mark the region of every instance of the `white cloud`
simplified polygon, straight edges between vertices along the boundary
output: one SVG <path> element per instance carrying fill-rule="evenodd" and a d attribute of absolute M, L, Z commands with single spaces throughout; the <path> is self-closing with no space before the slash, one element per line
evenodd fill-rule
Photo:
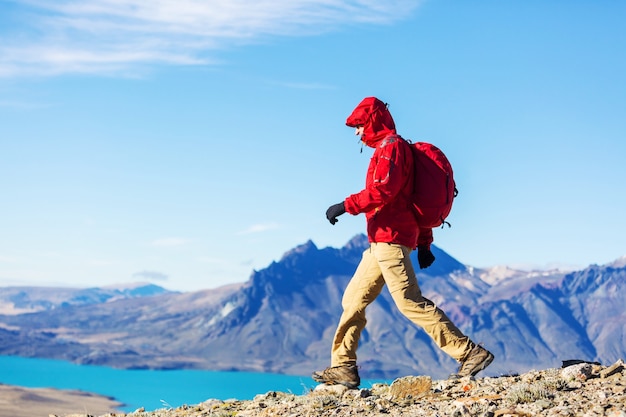
<path fill-rule="evenodd" d="M 214 264 L 220 264 L 224 263 L 224 259 L 206 256 L 201 256 L 197 258 L 196 257 L 196 261 L 201 263 Z"/>
<path fill-rule="evenodd" d="M 161 64 L 184 65 L 210 64 L 214 62 L 208 55 L 211 51 L 237 44 L 252 42 L 267 36 L 285 36 L 312 35 L 353 24 L 385 24 L 408 16 L 422 0 L 290 0 L 99 0 L 25 0 L 15 4 L 17 9 L 10 20 L 22 25 L 3 29 L 0 51 L 0 76 L 14 76 L 20 74 L 50 75 L 68 73 L 86 73 L 109 74 L 130 73 L 146 65 Z"/>
<path fill-rule="evenodd" d="M 133 278 L 148 279 L 146 280 L 155 281 L 167 281 L 169 277 L 167 275 L 160 272 L 153 271 L 149 271 L 145 270 L 145 271 L 138 272 L 133 274 Z"/>
<path fill-rule="evenodd" d="M 181 246 L 186 244 L 190 242 L 190 240 L 188 239 L 177 237 L 169 237 L 167 238 L 163 238 L 157 239 L 151 242 L 151 246 L 162 247 L 166 247 Z"/>
<path fill-rule="evenodd" d="M 5 256 L 0 255 L 0 263 L 17 263 L 18 261 L 18 259 L 13 257 Z"/>
<path fill-rule="evenodd" d="M 259 233 L 271 230 L 278 229 L 279 225 L 275 223 L 267 223 L 263 224 L 259 224 L 253 225 L 246 229 L 239 232 L 238 235 L 243 235 Z"/>
<path fill-rule="evenodd" d="M 109 260 L 95 259 L 93 259 L 87 262 L 89 266 L 100 267 L 105 267 L 117 264 L 117 262 Z"/>

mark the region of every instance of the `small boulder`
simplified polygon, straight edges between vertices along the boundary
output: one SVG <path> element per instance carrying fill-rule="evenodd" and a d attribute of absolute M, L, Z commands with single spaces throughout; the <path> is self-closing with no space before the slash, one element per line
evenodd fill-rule
<path fill-rule="evenodd" d="M 432 380 L 430 376 L 409 376 L 400 378 L 393 381 L 389 389 L 389 393 L 392 399 L 410 399 L 418 398 L 430 392 L 432 387 Z"/>
<path fill-rule="evenodd" d="M 349 389 L 345 386 L 340 384 L 320 384 L 315 387 L 313 391 L 317 393 L 324 393 L 333 394 L 340 397 Z"/>
<path fill-rule="evenodd" d="M 561 369 L 561 377 L 567 381 L 586 381 L 592 374 L 593 369 L 591 364 L 587 363 L 582 363 L 574 365 Z"/>

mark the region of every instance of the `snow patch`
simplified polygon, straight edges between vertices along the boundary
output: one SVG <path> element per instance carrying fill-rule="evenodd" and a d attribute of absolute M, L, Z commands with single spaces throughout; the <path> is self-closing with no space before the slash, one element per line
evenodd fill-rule
<path fill-rule="evenodd" d="M 614 267 L 617 268 L 619 268 L 626 267 L 626 255 L 619 258 L 610 265 Z"/>
<path fill-rule="evenodd" d="M 496 267 L 489 268 L 482 270 L 479 274 L 480 279 L 487 283 L 491 285 L 504 281 L 508 279 L 528 274 L 528 272 L 510 268 L 511 267 L 505 266 L 494 266 Z"/>
<path fill-rule="evenodd" d="M 227 302 L 218 313 L 211 318 L 207 323 L 207 326 L 211 326 L 215 324 L 220 320 L 224 318 L 231 312 L 236 309 L 237 306 L 232 302 Z"/>

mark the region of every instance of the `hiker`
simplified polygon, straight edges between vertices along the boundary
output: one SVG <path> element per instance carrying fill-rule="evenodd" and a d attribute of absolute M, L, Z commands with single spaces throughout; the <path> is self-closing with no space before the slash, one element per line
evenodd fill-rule
<path fill-rule="evenodd" d="M 420 269 L 428 268 L 436 260 L 429 247 L 433 240 L 432 228 L 420 228 L 407 196 L 411 191 L 409 177 L 413 172 L 409 146 L 403 144 L 404 139 L 397 135 L 394 121 L 385 103 L 374 97 L 366 97 L 347 118 L 346 125 L 356 129 L 355 133 L 365 145 L 375 149 L 367 171 L 366 185 L 363 190 L 328 208 L 326 216 L 332 226 L 338 221 L 337 217 L 347 212 L 353 215 L 365 213 L 367 221 L 367 233 L 370 247 L 363 252 L 362 258 L 344 293 L 342 300 L 343 311 L 336 330 L 331 351 L 331 366 L 321 371 L 314 372 L 312 377 L 315 381 L 328 384 L 341 384 L 353 389 L 360 385 L 356 352 L 360 336 L 366 324 L 365 310 L 376 298 L 386 284 L 397 307 L 406 317 L 425 331 L 443 351 L 461 363 L 457 373 L 450 376 L 458 378 L 475 375 L 489 365 L 494 357 L 490 352 L 473 342 L 456 327 L 441 309 L 422 295 L 409 255 L 417 247 Z"/>

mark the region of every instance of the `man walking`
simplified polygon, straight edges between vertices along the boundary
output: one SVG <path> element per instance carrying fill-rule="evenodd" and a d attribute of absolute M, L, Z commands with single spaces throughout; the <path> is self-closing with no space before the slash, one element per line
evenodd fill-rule
<path fill-rule="evenodd" d="M 386 284 L 397 307 L 411 321 L 422 328 L 442 350 L 461 364 L 456 377 L 474 376 L 489 365 L 494 359 L 493 354 L 470 340 L 451 321 L 433 302 L 422 296 L 409 255 L 417 247 L 419 268 L 427 268 L 436 260 L 429 247 L 433 240 L 432 229 L 419 227 L 408 197 L 411 193 L 409 177 L 413 172 L 409 147 L 402 143 L 403 139 L 396 133 L 395 124 L 386 104 L 374 97 L 366 97 L 354 110 L 347 119 L 346 124 L 354 128 L 364 144 L 375 149 L 367 173 L 365 189 L 346 198 L 343 202 L 330 206 L 325 214 L 332 225 L 338 221 L 337 217 L 347 212 L 353 215 L 365 213 L 367 221 L 367 233 L 370 244 L 345 291 L 342 300 L 343 311 L 337 327 L 332 346 L 330 367 L 313 373 L 312 378 L 319 383 L 340 384 L 356 389 L 360 384 L 356 352 L 360 336 L 366 324 L 365 308 L 376 299 Z"/>

